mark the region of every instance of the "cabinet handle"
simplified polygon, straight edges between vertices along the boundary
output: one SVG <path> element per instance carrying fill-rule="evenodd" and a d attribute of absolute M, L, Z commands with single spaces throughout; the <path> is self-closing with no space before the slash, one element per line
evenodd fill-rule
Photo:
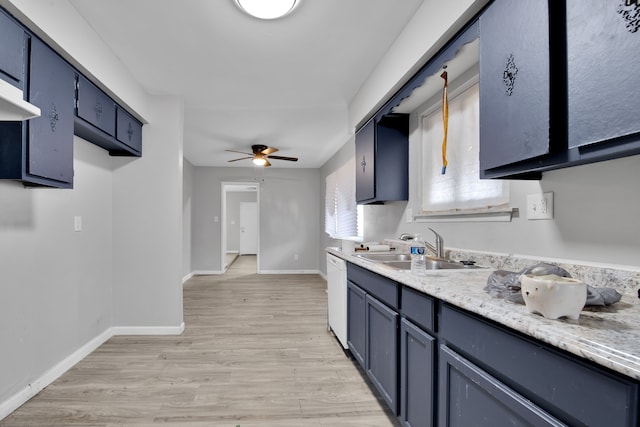
<path fill-rule="evenodd" d="M 96 103 L 94 107 L 94 110 L 96 114 L 96 119 L 99 121 L 101 115 L 103 111 L 103 109 L 99 99 L 96 99 Z"/>
<path fill-rule="evenodd" d="M 130 123 L 129 121 L 127 133 L 129 141 L 130 142 L 131 142 L 134 132 L 131 121 Z"/>
<path fill-rule="evenodd" d="M 640 0 L 626 0 L 618 6 L 617 13 L 621 15 L 625 22 L 625 26 L 630 33 L 636 33 L 640 28 Z"/>
<path fill-rule="evenodd" d="M 367 164 L 365 158 L 365 157 L 364 155 L 360 164 L 362 168 L 362 172 L 365 173 L 365 169 Z"/>
<path fill-rule="evenodd" d="M 57 131 L 56 130 L 57 124 L 59 120 L 59 114 L 58 114 L 56 106 L 54 102 L 52 102 L 50 108 L 48 116 L 49 121 L 51 130 L 53 132 Z"/>
<path fill-rule="evenodd" d="M 509 97 L 512 95 L 518 70 L 513 53 L 510 53 L 507 57 L 505 70 L 503 72 L 503 81 L 506 87 L 506 93 Z"/>

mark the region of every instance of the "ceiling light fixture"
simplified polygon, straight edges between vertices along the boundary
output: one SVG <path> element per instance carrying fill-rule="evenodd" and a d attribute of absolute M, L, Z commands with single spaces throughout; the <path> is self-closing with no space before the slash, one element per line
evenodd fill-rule
<path fill-rule="evenodd" d="M 254 165 L 259 166 L 265 166 L 266 162 L 266 160 L 264 157 L 260 156 L 256 156 L 252 161 L 253 161 Z"/>
<path fill-rule="evenodd" d="M 290 13 L 300 1 L 298 0 L 235 0 L 237 5 L 246 13 L 257 18 L 267 20 L 280 18 Z"/>

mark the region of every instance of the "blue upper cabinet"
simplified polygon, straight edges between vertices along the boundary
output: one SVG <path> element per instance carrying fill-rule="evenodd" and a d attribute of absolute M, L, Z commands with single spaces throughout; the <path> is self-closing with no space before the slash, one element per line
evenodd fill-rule
<path fill-rule="evenodd" d="M 25 33 L 22 27 L 15 22 L 0 9 L 0 79 L 4 80 L 20 89 L 24 89 L 24 71 L 25 37 Z"/>
<path fill-rule="evenodd" d="M 108 135 L 115 136 L 116 120 L 116 106 L 112 99 L 82 76 L 79 76 L 77 86 L 77 116 L 83 119 Z"/>
<path fill-rule="evenodd" d="M 361 204 L 382 203 L 388 201 L 408 200 L 408 115 L 391 113 L 379 119 L 373 118 L 356 133 L 356 201 Z"/>
<path fill-rule="evenodd" d="M 609 141 L 614 142 L 609 149 L 620 151 L 627 149 L 637 150 L 640 125 L 636 112 L 640 110 L 640 99 L 636 72 L 640 67 L 640 5 L 634 1 L 617 1 L 583 0 L 578 2 L 567 2 L 568 110 L 568 132 L 569 148 L 580 148 L 584 154 L 596 144 Z"/>
<path fill-rule="evenodd" d="M 549 18 L 547 1 L 525 1 L 497 0 L 480 16 L 480 83 L 481 87 L 480 110 L 480 162 L 482 171 L 541 156 L 550 153 L 550 89 Z"/>
<path fill-rule="evenodd" d="M 482 178 L 527 178 L 539 179 L 544 171 L 611 159 L 640 153 L 640 123 L 633 114 L 640 106 L 634 72 L 640 64 L 640 57 L 636 54 L 640 48 L 640 3 L 628 1 L 606 2 L 594 0 L 568 2 L 544 0 L 521 1 L 509 0 L 496 0 L 480 15 L 480 168 Z"/>
<path fill-rule="evenodd" d="M 84 139 L 107 150 L 112 156 L 131 156 L 140 157 L 142 148 L 142 124 L 117 104 L 111 98 L 82 75 L 77 75 L 77 89 L 76 94 L 77 100 L 74 133 Z"/>
<path fill-rule="evenodd" d="M 29 101 L 41 109 L 41 116 L 27 121 L 29 130 L 28 141 L 28 154 L 29 158 L 27 174 L 57 181 L 71 186 L 73 182 L 73 96 L 74 76 L 73 71 L 67 63 L 41 41 L 34 39 L 31 45 L 31 58 L 29 84 Z"/>
<path fill-rule="evenodd" d="M 30 43 L 28 94 L 29 102 L 40 108 L 42 116 L 21 122 L 0 122 L 0 178 L 18 180 L 26 185 L 71 188 L 73 184 L 73 135 L 74 71 L 65 61 L 46 45 L 33 36 Z"/>
<path fill-rule="evenodd" d="M 117 140 L 124 144 L 138 154 L 140 154 L 142 150 L 142 126 L 140 122 L 134 118 L 124 110 L 118 106 L 117 111 L 117 122 L 116 136 Z"/>

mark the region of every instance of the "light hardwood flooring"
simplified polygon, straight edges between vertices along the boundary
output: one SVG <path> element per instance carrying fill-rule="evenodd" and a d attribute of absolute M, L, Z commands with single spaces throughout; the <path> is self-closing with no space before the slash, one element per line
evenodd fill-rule
<path fill-rule="evenodd" d="M 195 276 L 184 285 L 184 316 L 186 327 L 183 336 L 159 336 L 113 337 L 19 409 L 0 422 L 0 426 L 138 426 L 155 425 L 196 427 L 309 426 L 398 426 L 397 420 L 388 414 L 380 400 L 370 390 L 361 372 L 346 355 L 326 327 L 326 282 L 316 275 L 255 275 L 255 257 L 240 256 L 224 276 Z"/>

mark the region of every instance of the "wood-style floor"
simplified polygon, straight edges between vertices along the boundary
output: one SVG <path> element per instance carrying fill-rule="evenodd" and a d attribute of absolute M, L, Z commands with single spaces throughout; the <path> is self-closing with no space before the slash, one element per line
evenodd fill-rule
<path fill-rule="evenodd" d="M 326 282 L 316 275 L 255 275 L 255 257 L 238 257 L 224 276 L 195 276 L 184 285 L 184 315 L 186 330 L 182 336 L 162 336 L 114 337 L 1 422 L 0 426 L 140 426 L 153 425 L 197 427 L 304 426 L 398 426 L 397 422 L 370 390 L 363 376 L 326 329 Z"/>

